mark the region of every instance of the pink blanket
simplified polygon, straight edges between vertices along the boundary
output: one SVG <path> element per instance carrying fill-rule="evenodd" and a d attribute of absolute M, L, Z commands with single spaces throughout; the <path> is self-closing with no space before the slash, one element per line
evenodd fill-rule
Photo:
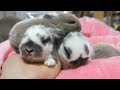
<path fill-rule="evenodd" d="M 116 57 L 107 58 L 107 59 L 89 60 L 88 64 L 80 67 L 76 69 L 62 70 L 61 71 L 56 78 L 57 79 L 111 79 L 120 78 L 120 56 L 114 56 Z M 116 31 L 115 30 L 104 23 L 94 18 L 84 17 L 79 19 L 82 28 L 81 33 L 83 33 L 93 45 L 100 42 L 110 43 L 114 45 L 120 50 L 120 33 Z M 9 40 L 6 41 L 0 44 L 0 67 L 1 67 L 5 59 L 11 55 L 15 54 L 11 48 L 9 42 Z"/>

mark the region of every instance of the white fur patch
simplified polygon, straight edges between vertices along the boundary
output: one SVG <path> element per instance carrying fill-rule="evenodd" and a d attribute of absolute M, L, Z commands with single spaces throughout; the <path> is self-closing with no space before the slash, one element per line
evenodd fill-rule
<path fill-rule="evenodd" d="M 49 29 L 51 28 L 48 28 L 42 25 L 34 25 L 30 27 L 29 27 L 24 34 L 25 36 L 22 38 L 19 48 L 25 43 L 29 41 L 30 40 L 31 40 L 35 43 L 42 47 L 43 51 L 42 50 L 43 55 L 42 53 L 43 56 L 41 56 L 45 58 L 47 54 L 48 55 L 51 54 L 52 49 L 53 51 L 53 47 L 52 43 L 48 43 L 45 45 L 44 46 L 41 40 L 42 37 L 46 38 L 51 36 L 50 32 L 49 34 Z M 21 53 L 21 50 L 20 51 Z"/>
<path fill-rule="evenodd" d="M 56 63 L 57 62 L 53 59 L 48 59 L 44 61 L 44 64 L 48 66 L 54 66 Z"/>
<path fill-rule="evenodd" d="M 85 46 L 86 44 L 89 50 L 89 52 L 91 52 L 91 50 L 92 50 L 90 45 L 88 41 L 82 34 L 78 35 L 77 36 L 78 32 L 72 32 L 68 34 L 72 35 L 69 37 L 65 37 L 65 39 L 64 46 L 70 48 L 72 52 L 71 56 L 69 60 L 66 58 L 65 53 L 63 46 L 63 44 L 61 44 L 61 45 L 58 52 L 63 58 L 69 61 L 73 61 L 79 58 L 81 54 L 82 56 L 82 58 L 90 57 L 90 53 L 87 55 L 85 50 Z"/>
<path fill-rule="evenodd" d="M 25 33 L 25 35 L 29 37 L 30 39 L 31 40 L 35 42 L 36 44 L 41 45 L 40 41 L 40 37 L 45 37 L 45 39 L 48 35 L 49 36 L 48 28 L 44 27 L 46 26 L 40 25 L 34 25 L 30 27 L 29 27 Z M 37 34 L 40 36 L 39 38 L 37 35 Z"/>

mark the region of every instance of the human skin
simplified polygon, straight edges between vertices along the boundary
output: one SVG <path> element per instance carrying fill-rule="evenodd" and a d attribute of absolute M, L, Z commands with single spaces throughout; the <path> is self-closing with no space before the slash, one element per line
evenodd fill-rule
<path fill-rule="evenodd" d="M 59 73 L 61 69 L 61 64 L 59 60 L 57 60 L 57 64 L 54 66 L 50 67 L 46 66 L 43 64 L 29 64 L 27 63 L 23 60 L 22 59 L 20 56 L 21 55 L 13 55 L 15 56 L 11 56 L 6 60 L 5 61 L 2 67 L 2 74 L 0 78 L 1 79 L 55 79 L 56 77 Z"/>

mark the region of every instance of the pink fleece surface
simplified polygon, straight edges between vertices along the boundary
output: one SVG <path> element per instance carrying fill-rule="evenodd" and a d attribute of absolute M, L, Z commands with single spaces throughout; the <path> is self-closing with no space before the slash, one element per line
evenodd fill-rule
<path fill-rule="evenodd" d="M 120 56 L 116 56 L 109 58 L 105 59 L 103 58 L 104 59 L 89 60 L 88 64 L 87 64 L 76 69 L 64 70 L 61 71 L 56 78 L 57 79 L 120 79 Z M 108 43 L 110 43 L 116 46 L 116 49 L 117 47 L 120 51 L 120 35 L 116 35 L 118 36 L 95 36 L 87 38 L 89 39 L 89 40 L 93 45 L 97 43 L 103 42 Z"/>
<path fill-rule="evenodd" d="M 113 35 L 114 36 L 115 35 L 119 35 L 120 33 L 116 31 L 111 27 L 107 25 L 103 22 L 100 21 L 95 18 L 84 17 L 79 19 L 81 26 L 81 30 L 82 28 L 81 33 L 82 33 L 86 36 L 88 37 L 95 36 L 100 36 Z"/>
<path fill-rule="evenodd" d="M 120 79 L 120 56 L 117 56 L 113 57 L 105 59 L 89 60 L 88 64 L 85 65 L 77 68 L 78 69 L 61 70 L 61 71 L 56 78 L 57 79 Z M 114 45 L 120 50 L 120 33 L 116 31 L 115 30 L 104 23 L 94 18 L 84 17 L 79 19 L 81 25 L 82 31 L 81 29 L 81 33 L 83 33 L 93 45 L 97 43 L 103 42 L 108 43 L 110 43 Z M 6 41 L 0 44 L 0 68 L 4 62 L 5 59 L 10 56 L 16 54 L 11 48 L 9 42 L 9 40 Z M 1 69 L 0 71 L 1 73 Z"/>

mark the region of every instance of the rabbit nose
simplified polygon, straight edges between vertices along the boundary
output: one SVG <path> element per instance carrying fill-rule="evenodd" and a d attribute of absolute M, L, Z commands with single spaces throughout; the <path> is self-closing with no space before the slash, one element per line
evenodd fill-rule
<path fill-rule="evenodd" d="M 28 53 L 29 53 L 33 52 L 33 49 L 31 48 L 25 47 L 27 48 L 25 48 Z"/>

